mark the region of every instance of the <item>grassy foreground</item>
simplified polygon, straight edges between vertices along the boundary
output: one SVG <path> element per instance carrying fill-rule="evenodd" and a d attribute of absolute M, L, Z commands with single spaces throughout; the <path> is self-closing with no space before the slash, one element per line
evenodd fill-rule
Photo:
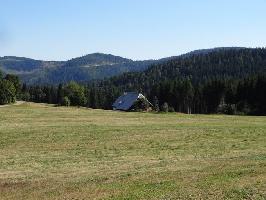
<path fill-rule="evenodd" d="M 266 117 L 259 117 L 207 115 L 159 114 L 137 113 L 130 113 L 72 108 L 58 108 L 37 104 L 25 104 L 0 108 L 0 199 L 17 199 L 21 200 L 40 199 L 266 199 Z"/>

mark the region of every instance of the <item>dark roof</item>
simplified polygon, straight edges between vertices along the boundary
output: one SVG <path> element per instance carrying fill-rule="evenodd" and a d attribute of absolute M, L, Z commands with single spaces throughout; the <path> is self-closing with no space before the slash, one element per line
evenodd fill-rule
<path fill-rule="evenodd" d="M 145 98 L 144 96 L 139 93 L 135 92 L 128 92 L 118 98 L 113 105 L 113 108 L 116 110 L 122 110 L 126 111 L 129 110 L 140 97 L 143 98 L 143 97 Z"/>

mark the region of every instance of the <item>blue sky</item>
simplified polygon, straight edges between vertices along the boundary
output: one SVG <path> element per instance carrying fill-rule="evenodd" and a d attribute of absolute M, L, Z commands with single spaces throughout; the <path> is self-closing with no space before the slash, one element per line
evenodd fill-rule
<path fill-rule="evenodd" d="M 48 60 L 64 60 L 83 55 L 96 52 L 109 53 L 138 60 L 143 59 L 154 59 L 181 54 L 196 49 L 226 46 L 266 47 L 266 0 L 260 0 L 0 0 L 0 56 L 13 55 Z"/>

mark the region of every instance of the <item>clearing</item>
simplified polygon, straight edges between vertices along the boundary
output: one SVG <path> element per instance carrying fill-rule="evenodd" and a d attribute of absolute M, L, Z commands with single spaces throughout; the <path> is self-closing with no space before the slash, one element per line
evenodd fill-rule
<path fill-rule="evenodd" d="M 128 113 L 98 110 L 72 108 L 54 107 L 42 104 L 24 103 L 19 105 L 0 108 L 0 199 L 17 199 L 21 200 L 46 199 L 205 199 L 266 199 L 266 117 L 210 115 L 161 114 L 141 113 Z"/>

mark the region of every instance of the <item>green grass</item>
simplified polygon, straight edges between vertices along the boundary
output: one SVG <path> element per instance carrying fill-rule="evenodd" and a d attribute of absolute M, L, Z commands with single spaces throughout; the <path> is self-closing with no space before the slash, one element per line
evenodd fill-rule
<path fill-rule="evenodd" d="M 266 199 L 266 117 L 229 116 L 219 115 L 152 114 L 148 113 L 127 113 L 108 111 L 71 108 L 62 108 L 36 104 L 23 104 L 23 105 L 0 108 L 0 199 L 17 199 L 21 200 L 42 199 L 194 199 Z"/>

